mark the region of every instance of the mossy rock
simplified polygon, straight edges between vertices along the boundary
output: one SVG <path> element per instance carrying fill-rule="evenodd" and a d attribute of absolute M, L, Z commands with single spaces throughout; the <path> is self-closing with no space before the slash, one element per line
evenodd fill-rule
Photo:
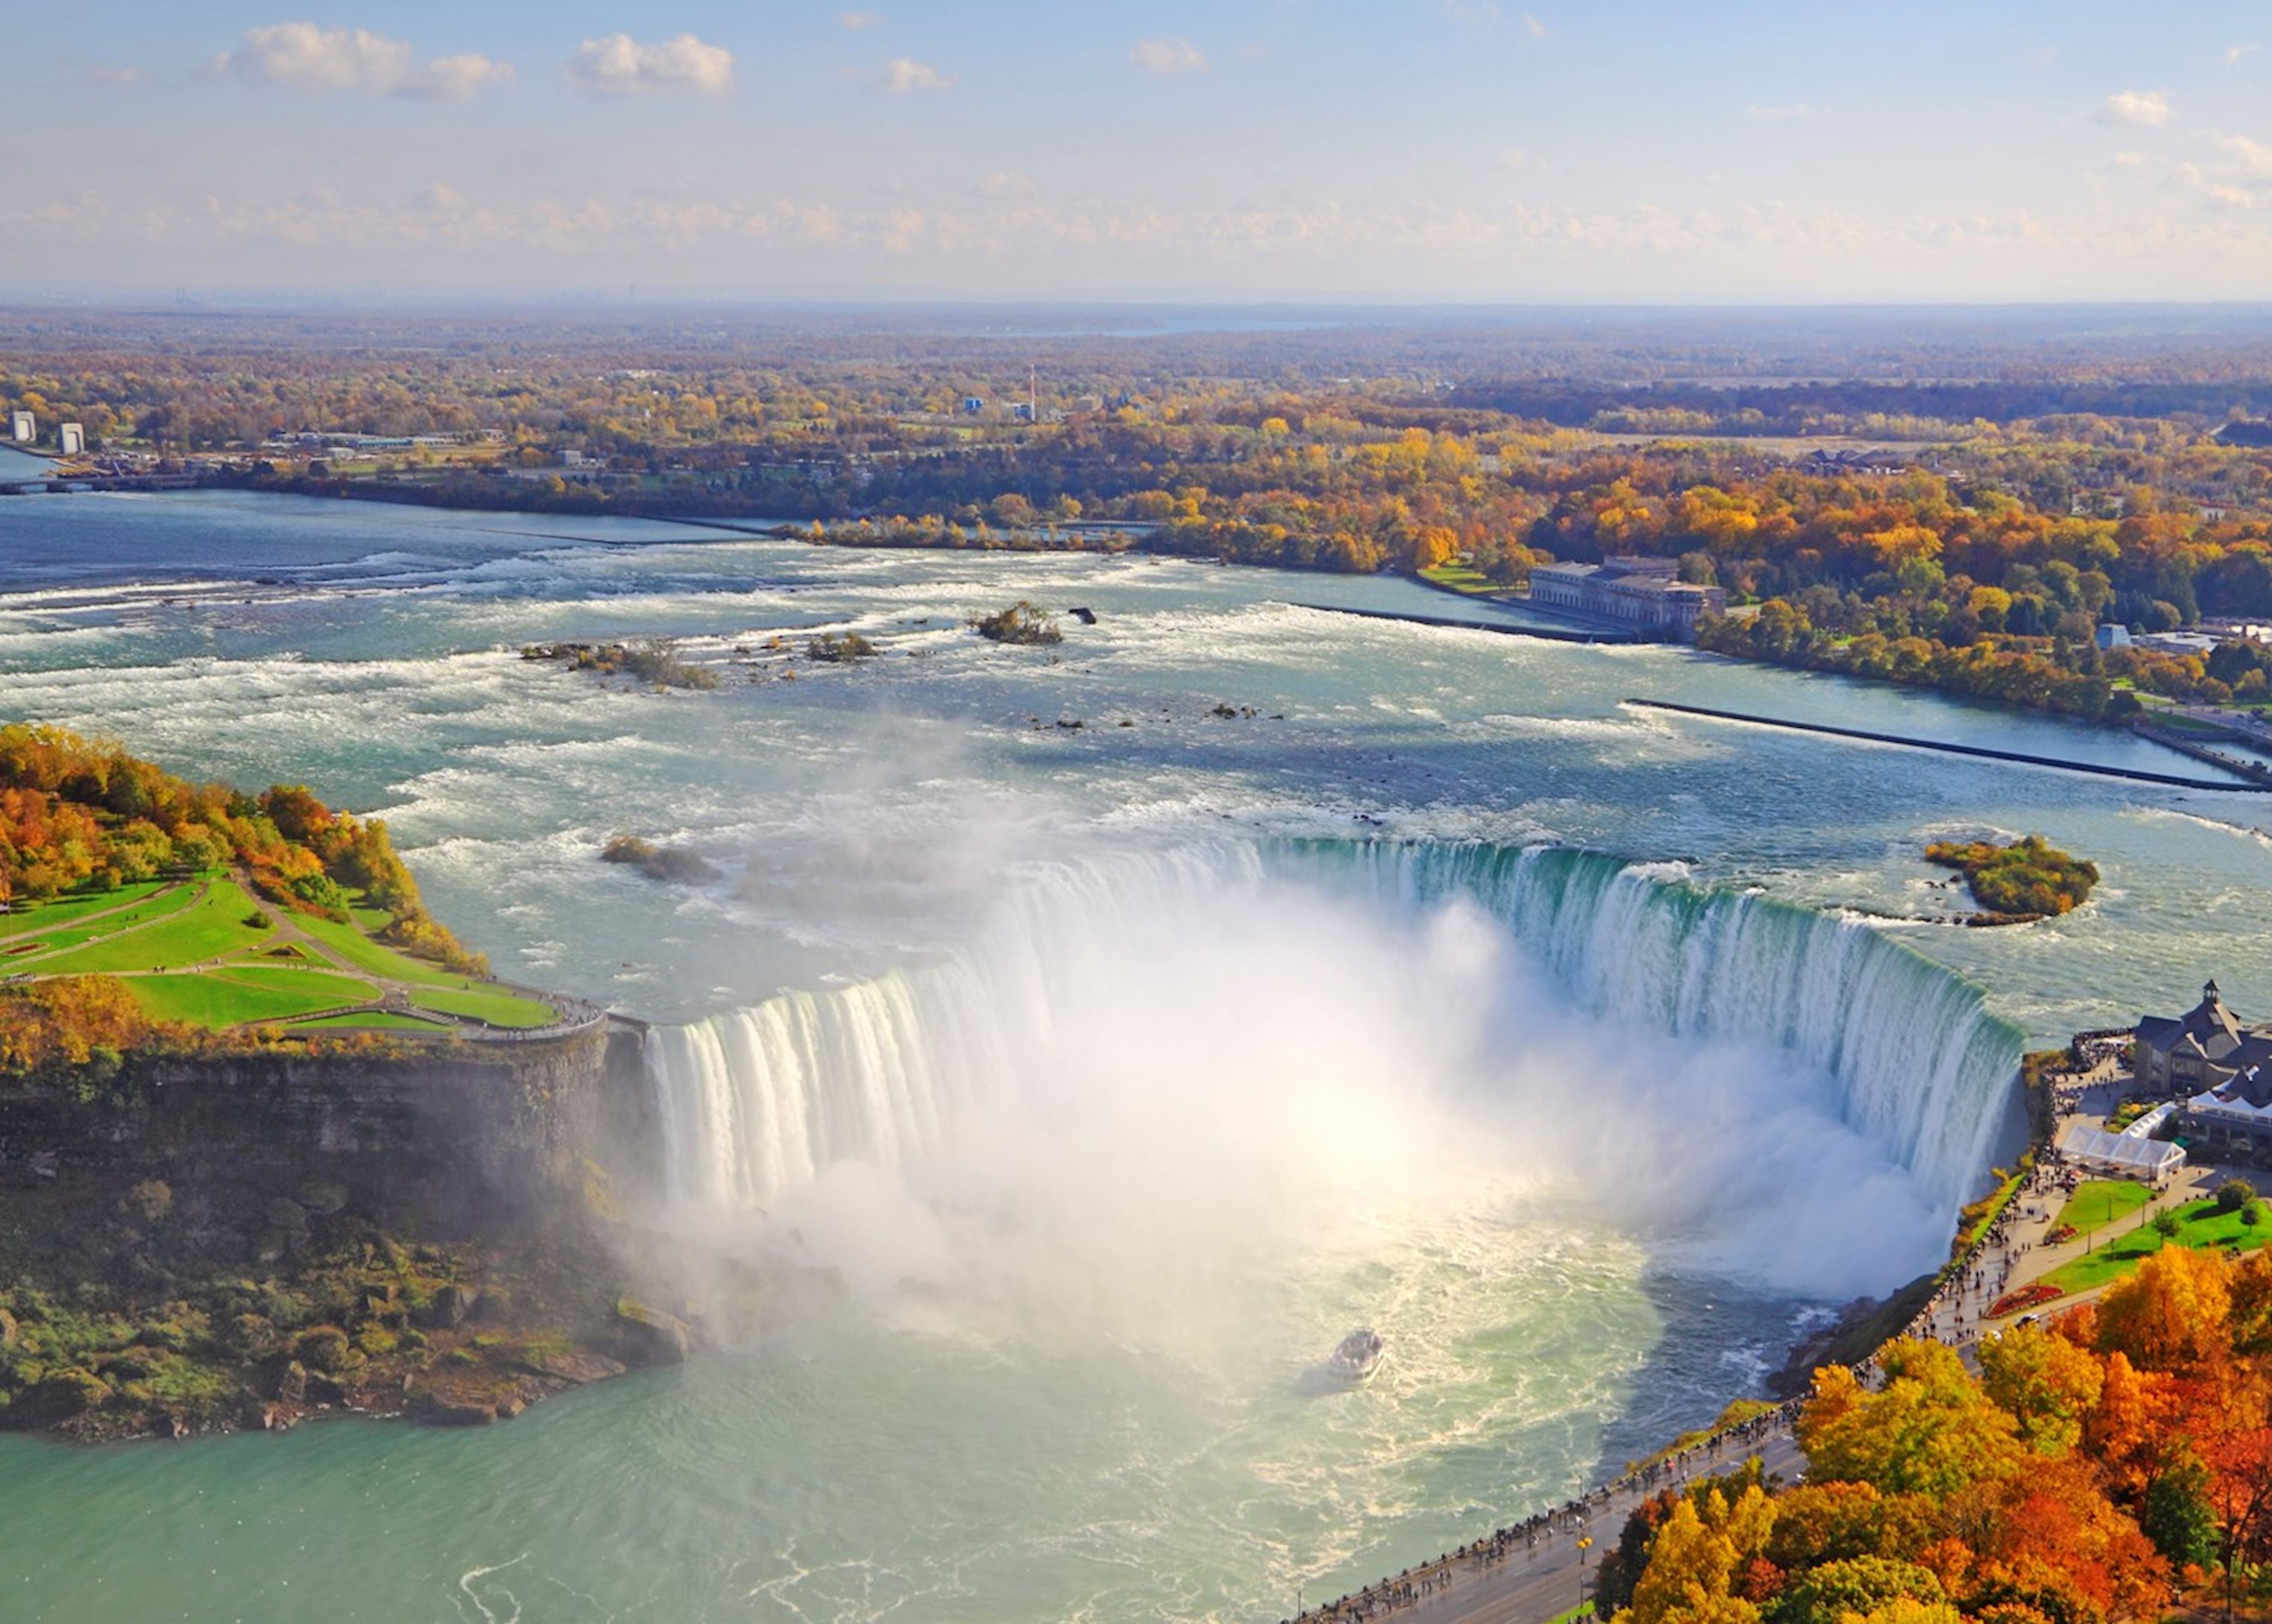
<path fill-rule="evenodd" d="M 56 1372 L 19 1395 L 7 1413 L 11 1427 L 29 1427 L 56 1425 L 101 1407 L 115 1396 L 111 1386 L 89 1371 L 74 1367 Z"/>
<path fill-rule="evenodd" d="M 315 1327 L 303 1333 L 297 1340 L 295 1349 L 299 1360 L 311 1371 L 333 1374 L 347 1369 L 352 1349 L 347 1332 L 336 1326 L 325 1324 Z"/>
<path fill-rule="evenodd" d="M 440 1426 L 486 1426 L 493 1423 L 497 1418 L 496 1404 L 475 1397 L 459 1397 L 430 1391 L 424 1395 L 418 1413 L 430 1424 Z"/>
<path fill-rule="evenodd" d="M 684 1363 L 691 1352 L 691 1336 L 685 1322 L 627 1296 L 617 1300 L 615 1315 L 629 1363 L 646 1365 Z"/>

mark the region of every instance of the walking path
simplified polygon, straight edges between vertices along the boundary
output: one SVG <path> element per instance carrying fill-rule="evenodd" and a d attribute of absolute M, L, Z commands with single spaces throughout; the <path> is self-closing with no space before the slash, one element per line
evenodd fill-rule
<path fill-rule="evenodd" d="M 1790 1482 L 1803 1476 L 1805 1464 L 1792 1431 L 1800 1400 L 1555 1509 L 1538 1514 L 1345 1598 L 1309 1605 L 1296 1624 L 1356 1624 L 1378 1618 L 1401 1624 L 1543 1624 L 1588 1599 L 1601 1553 L 1618 1541 L 1627 1516 L 1641 1501 L 1663 1490 L 1737 1468 L 1756 1455 L 1768 1472 Z M 1986 1315 L 1998 1299 L 2074 1259 L 2087 1243 L 2045 1244 L 2077 1172 L 2061 1166 L 2052 1151 L 1968 1256 L 1948 1270 L 1938 1292 L 1899 1334 L 1938 1340 L 1954 1347 L 1977 1368 L 1974 1349 L 1986 1323 L 1997 1333 L 2018 1314 L 1991 1322 Z M 2057 1111 L 2052 1138 L 2070 1121 L 2104 1121 L 2128 1078 L 2106 1045 L 2087 1072 L 2054 1080 Z M 2152 1214 L 2209 1195 L 2228 1170 L 2191 1165 L 2135 1214 L 2126 1216 L 2119 1233 L 2151 1222 Z M 2048 1303 L 2038 1312 L 2057 1313 L 2096 1298 L 2111 1282 Z M 1874 1357 L 1856 1369 L 1866 1382 L 1877 1376 Z M 2116 1237 L 2111 1225 L 2097 1236 L 2102 1245 Z"/>

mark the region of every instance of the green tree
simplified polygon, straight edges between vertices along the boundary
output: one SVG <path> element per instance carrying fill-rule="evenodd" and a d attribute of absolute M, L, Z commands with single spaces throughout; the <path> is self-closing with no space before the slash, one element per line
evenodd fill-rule
<path fill-rule="evenodd" d="M 2210 1566 L 2218 1559 L 2219 1532 L 2216 1511 L 2211 1499 L 2212 1479 L 2208 1470 L 2188 1447 L 2182 1446 L 2149 1483 L 2138 1516 L 2141 1531 L 2173 1565 Z"/>

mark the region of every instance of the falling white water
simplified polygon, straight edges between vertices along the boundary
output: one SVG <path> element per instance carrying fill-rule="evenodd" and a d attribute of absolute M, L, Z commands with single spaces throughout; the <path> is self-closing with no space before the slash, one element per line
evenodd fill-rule
<path fill-rule="evenodd" d="M 880 1278 L 948 1278 L 936 1213 L 981 1214 L 988 1245 L 1012 1231 L 1061 1241 L 1075 1230 L 1128 1270 L 1283 1221 L 1313 1240 L 1357 1208 L 1534 1176 L 1627 1188 L 1622 1217 L 1705 1247 L 1709 1261 L 1799 1289 L 1882 1288 L 1895 1270 L 1922 1267 L 1984 1169 L 2007 1113 L 2021 1039 L 1960 976 L 1863 926 L 1579 851 L 1478 846 L 1302 843 L 1140 853 L 1050 869 L 1013 891 L 972 942 L 942 962 L 823 992 L 797 992 L 650 1035 L 670 1193 L 683 1213 L 791 1209 L 803 1241 L 863 1252 L 886 1230 L 900 1249 L 869 1260 Z M 1155 1243 L 1140 1258 L 1109 1232 L 1117 1196 L 1156 1190 L 1121 1216 Z M 1825 1222 L 1853 1227 L 1850 1246 L 1820 1245 Z"/>
<path fill-rule="evenodd" d="M 1853 918 L 1814 912 L 1753 894 L 1695 888 L 1663 866 L 1636 865 L 1570 848 L 1433 844 L 1307 846 L 1301 853 L 1322 875 L 1354 867 L 1378 891 L 1420 904 L 1465 895 L 1507 921 L 1517 936 L 1578 998 L 1617 1026 L 1689 1039 L 1771 1045 L 1836 1083 L 1839 1114 L 1944 1199 L 1962 1199 L 1979 1181 L 2007 1117 L 2023 1037 L 1986 1011 L 1978 989 L 1956 973 Z"/>

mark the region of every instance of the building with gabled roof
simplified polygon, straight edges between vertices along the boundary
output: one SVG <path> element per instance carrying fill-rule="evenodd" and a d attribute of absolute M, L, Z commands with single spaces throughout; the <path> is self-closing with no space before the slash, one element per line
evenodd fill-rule
<path fill-rule="evenodd" d="M 2201 1002 L 2181 1017 L 2142 1017 L 2134 1031 L 2134 1073 L 2141 1091 L 2182 1100 L 2182 1126 L 2189 1137 L 2236 1151 L 2259 1152 L 2272 1145 L 2272 1024 L 2246 1024 L 2225 1005 L 2215 980 L 2205 983 Z"/>

